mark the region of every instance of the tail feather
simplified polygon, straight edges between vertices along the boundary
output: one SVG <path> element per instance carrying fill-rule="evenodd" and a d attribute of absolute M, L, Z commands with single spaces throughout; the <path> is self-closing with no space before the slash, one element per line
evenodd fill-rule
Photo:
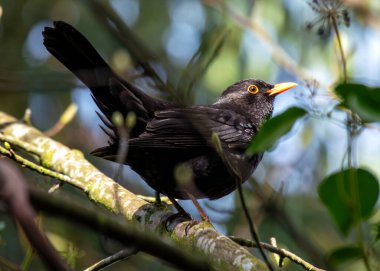
<path fill-rule="evenodd" d="M 103 59 L 85 37 L 72 26 L 61 21 L 54 22 L 54 28 L 46 27 L 43 32 L 44 40 L 44 44 L 48 51 L 53 55 L 71 71 L 88 87 L 93 91 L 95 95 L 104 88 L 108 87 L 109 78 L 117 78 L 117 76 Z"/>
<path fill-rule="evenodd" d="M 62 21 L 54 22 L 54 27 L 46 27 L 43 32 L 44 44 L 48 51 L 67 67 L 71 71 L 91 90 L 93 97 L 99 108 L 108 120 L 111 122 L 113 112 L 118 111 L 125 115 L 130 111 L 135 111 L 137 118 L 137 126 L 132 131 L 136 135 L 144 131 L 147 121 L 154 116 L 154 111 L 166 108 L 167 104 L 161 101 L 151 98 L 136 87 L 118 76 L 103 59 L 86 38 L 72 26 Z"/>

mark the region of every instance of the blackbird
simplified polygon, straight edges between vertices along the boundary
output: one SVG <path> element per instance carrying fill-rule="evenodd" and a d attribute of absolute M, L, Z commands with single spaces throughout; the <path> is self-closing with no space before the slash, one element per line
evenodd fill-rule
<path fill-rule="evenodd" d="M 152 188 L 168 197 L 180 212 L 184 211 L 174 199 L 198 199 L 202 198 L 217 199 L 230 193 L 237 188 L 237 179 L 231 168 L 238 173 L 240 182 L 246 181 L 256 168 L 264 154 L 255 154 L 249 157 L 245 155 L 245 150 L 257 133 L 261 125 L 272 115 L 274 99 L 276 95 L 296 86 L 296 83 L 283 83 L 272 85 L 260 80 L 250 79 L 242 80 L 226 88 L 218 99 L 212 105 L 200 105 L 186 106 L 150 97 L 133 84 L 123 79 L 113 71 L 84 36 L 73 27 L 65 22 L 56 21 L 53 27 L 45 27 L 43 32 L 44 44 L 48 51 L 67 67 L 72 72 L 91 90 L 92 96 L 104 116 L 99 115 L 104 123 L 110 130 L 106 131 L 109 137 L 109 145 L 95 150 L 92 154 L 113 161 L 118 161 L 118 152 L 120 137 L 118 129 L 113 126 L 111 121 L 113 113 L 117 111 L 125 116 L 132 111 L 136 114 L 136 123 L 129 135 L 127 156 L 122 160 L 143 178 Z M 223 154 L 216 149 L 211 137 L 214 133 L 218 135 Z"/>

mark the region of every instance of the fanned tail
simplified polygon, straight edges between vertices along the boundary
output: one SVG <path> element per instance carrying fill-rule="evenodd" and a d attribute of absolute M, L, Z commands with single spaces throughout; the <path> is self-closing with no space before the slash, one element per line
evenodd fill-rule
<path fill-rule="evenodd" d="M 137 117 L 136 127 L 134 128 L 132 137 L 137 135 L 144 131 L 147 121 L 154 116 L 154 111 L 165 108 L 166 104 L 158 100 L 153 99 L 128 82 L 120 78 L 103 59 L 86 38 L 72 26 L 62 21 L 55 21 L 53 27 L 45 27 L 43 32 L 44 44 L 48 51 L 60 61 L 84 83 L 91 91 L 94 99 L 99 108 L 108 120 L 107 123 L 103 117 L 102 119 L 105 125 L 114 130 L 115 137 L 110 137 L 112 142 L 117 141 L 117 132 L 113 127 L 109 127 L 112 118 L 112 114 L 116 111 L 121 112 L 125 117 L 130 111 L 134 111 Z"/>
<path fill-rule="evenodd" d="M 154 116 L 154 111 L 166 108 L 167 104 L 158 100 L 152 98 L 141 91 L 135 86 L 119 77 L 109 66 L 85 37 L 71 25 L 61 21 L 55 21 L 53 27 L 45 27 L 43 32 L 44 44 L 48 51 L 54 56 L 81 80 L 91 91 L 93 97 L 97 105 L 105 117 L 100 116 L 104 124 L 109 130 L 103 128 L 109 137 L 109 146 L 104 147 L 94 151 L 95 155 L 103 157 L 110 160 L 115 160 L 118 148 L 119 139 L 118 130 L 112 124 L 112 116 L 115 111 L 122 113 L 125 117 L 131 110 L 136 114 L 136 125 L 132 130 L 130 136 L 131 138 L 135 137 L 144 132 L 147 122 Z"/>
<path fill-rule="evenodd" d="M 43 32 L 44 40 L 44 44 L 48 51 L 54 56 L 80 79 L 91 91 L 95 98 L 103 103 L 112 101 L 113 97 L 111 97 L 109 89 L 109 80 L 112 78 L 118 79 L 118 77 L 84 36 L 69 24 L 61 21 L 54 22 L 54 27 L 45 27 Z"/>

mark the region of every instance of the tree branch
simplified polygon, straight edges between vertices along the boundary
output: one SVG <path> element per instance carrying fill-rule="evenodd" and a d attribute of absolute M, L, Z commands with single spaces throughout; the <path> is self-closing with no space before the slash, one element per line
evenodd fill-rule
<path fill-rule="evenodd" d="M 283 258 L 287 258 L 303 267 L 305 270 L 314 271 L 326 271 L 323 269 L 321 269 L 314 266 L 300 257 L 289 251 L 281 248 L 279 248 L 276 246 L 261 242 L 260 244 L 263 248 L 280 256 L 280 262 L 281 262 Z M 251 241 L 243 238 L 232 236 L 228 237 L 234 241 L 241 245 L 249 247 L 258 247 L 257 243 Z"/>
<path fill-rule="evenodd" d="M 0 199 L 6 203 L 9 211 L 14 218 L 20 225 L 28 239 L 44 262 L 49 268 L 50 270 L 69 271 L 71 270 L 65 261 L 61 258 L 47 238 L 39 228 L 35 222 L 35 214 L 28 201 L 27 189 L 24 182 L 23 177 L 16 169 L 16 168 L 7 161 L 0 160 Z"/>
<path fill-rule="evenodd" d="M 138 249 L 134 247 L 132 248 L 130 248 L 124 249 L 110 256 L 99 261 L 93 265 L 85 269 L 84 271 L 96 271 L 101 270 L 101 269 L 111 265 L 119 261 L 124 260 L 128 258 L 133 255 L 135 255 L 138 251 Z"/>
<path fill-rule="evenodd" d="M 234 23 L 240 27 L 250 30 L 253 33 L 268 47 L 272 54 L 273 59 L 282 67 L 286 70 L 294 75 L 298 78 L 306 82 L 313 81 L 318 81 L 308 71 L 300 67 L 292 57 L 277 43 L 270 37 L 264 29 L 259 23 L 244 16 L 240 14 L 234 9 L 225 2 L 221 0 L 203 0 L 204 4 L 211 6 L 212 8 L 219 9 L 223 12 L 225 12 Z"/>
<path fill-rule="evenodd" d="M 32 127 L 17 121 L 14 117 L 0 111 L 0 142 L 10 142 L 25 152 L 32 150 L 33 157 L 36 157 L 42 167 L 69 177 L 63 181 L 72 185 L 86 193 L 91 200 L 104 207 L 113 213 L 122 215 L 127 220 L 136 222 L 147 231 L 154 231 L 167 234 L 173 239 L 190 247 L 196 248 L 202 251 L 220 267 L 230 270 L 242 269 L 247 270 L 266 270 L 266 266 L 245 249 L 226 237 L 215 231 L 208 223 L 202 222 L 186 231 L 189 221 L 173 221 L 166 230 L 167 218 L 173 214 L 165 208 L 150 204 L 132 193 L 100 172 L 84 158 L 82 153 L 76 150 L 72 150 L 48 137 L 36 129 Z M 7 155 L 14 160 L 16 155 Z"/>
<path fill-rule="evenodd" d="M 127 246 L 133 245 L 137 249 L 152 255 L 169 263 L 182 270 L 214 270 L 204 256 L 199 253 L 190 252 L 189 250 L 180 249 L 176 243 L 163 240 L 152 233 L 143 229 L 136 224 L 127 221 L 116 215 L 111 215 L 104 210 L 95 209 L 76 202 L 75 200 L 55 195 L 53 198 L 51 194 L 34 189 L 29 189 L 31 202 L 37 209 L 53 216 L 57 216 L 81 225 L 119 241 Z"/>

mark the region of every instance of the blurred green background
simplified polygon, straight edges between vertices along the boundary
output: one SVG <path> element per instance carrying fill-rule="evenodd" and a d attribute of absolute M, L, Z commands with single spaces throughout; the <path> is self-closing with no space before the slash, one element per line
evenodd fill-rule
<path fill-rule="evenodd" d="M 258 78 L 271 83 L 293 81 L 299 83 L 299 87 L 278 97 L 275 106 L 275 115 L 291 106 L 307 108 L 314 115 L 297 123 L 289 134 L 267 153 L 254 175 L 254 179 L 245 185 L 245 194 L 262 240 L 267 242 L 273 235 L 279 244 L 318 266 L 328 265 L 330 270 L 367 270 L 361 260 L 352 260 L 337 265 L 325 260 L 332 250 L 342 245 L 356 243 L 356 234 L 342 235 L 318 197 L 317 188 L 322 178 L 346 166 L 347 134 L 344 111 L 332 111 L 337 102 L 331 92 L 331 87 L 339 81 L 341 70 L 335 35 L 319 36 L 317 28 L 307 29 L 307 24 L 319 18 L 304 0 L 219 1 L 211 0 L 98 0 L 94 1 L 54 0 L 0 0 L 0 109 L 21 119 L 27 107 L 31 109 L 33 125 L 43 131 L 52 127 L 69 104 L 75 103 L 80 107 L 77 116 L 55 139 L 70 147 L 82 150 L 88 159 L 109 176 L 114 176 L 118 165 L 90 156 L 90 151 L 106 144 L 106 137 L 97 125 L 101 122 L 95 113 L 96 107 L 87 89 L 62 65 L 44 49 L 41 32 L 45 26 L 51 26 L 53 20 L 63 20 L 73 25 L 85 35 L 114 69 L 152 95 L 171 98 L 138 78 L 139 71 L 125 45 L 132 41 L 129 36 L 122 39 L 111 31 L 108 23 L 118 16 L 155 56 L 154 61 L 157 72 L 178 90 L 185 84 L 182 76 L 187 64 L 205 39 L 209 39 L 205 46 L 212 51 L 223 35 L 225 41 L 205 73 L 195 83 L 186 103 L 211 103 L 229 85 L 243 78 Z M 380 86 L 380 1 L 374 0 L 359 1 L 347 0 L 345 4 L 350 16 L 350 27 L 339 26 L 348 66 L 349 80 L 372 86 Z M 40 215 L 41 220 L 52 241 L 78 271 L 121 248 L 118 244 L 69 223 Z M 0 214 L 0 270 L 9 270 L 1 263 L 6 259 L 17 264 L 25 263 L 26 270 L 39 270 L 41 264 L 37 256 L 28 257 L 28 246 L 15 224 L 6 214 L 3 207 Z M 235 193 L 216 201 L 201 201 L 218 230 L 229 235 L 249 237 L 247 226 L 237 197 Z M 354 164 L 367 169 L 380 179 L 380 126 L 375 123 L 363 130 L 353 144 Z M 170 270 L 171 268 L 148 255 L 140 253 L 121 263 L 116 264 L 105 270 Z M 120 182 L 134 193 L 153 196 L 153 191 L 142 182 L 137 175 L 125 167 Z M 32 185 L 49 188 L 55 181 L 22 170 Z M 377 232 L 370 224 L 379 220 L 380 214 L 375 214 L 362 226 L 366 241 Z M 58 193 L 69 193 L 85 203 L 90 204 L 82 194 L 69 187 L 63 187 Z M 189 202 L 180 203 L 197 218 L 197 213 Z M 304 70 L 317 81 L 305 81 Z M 302 270 L 291 263 L 288 270 Z M 370 252 L 376 256 L 375 241 Z M 111 8 L 117 15 L 109 16 Z M 297 68 L 296 72 L 291 68 L 293 62 Z"/>

